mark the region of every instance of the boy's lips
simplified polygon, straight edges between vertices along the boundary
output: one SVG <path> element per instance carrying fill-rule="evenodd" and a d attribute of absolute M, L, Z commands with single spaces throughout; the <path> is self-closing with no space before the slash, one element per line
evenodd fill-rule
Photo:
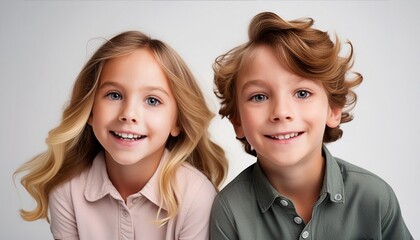
<path fill-rule="evenodd" d="M 109 132 L 115 136 L 116 137 L 125 140 L 139 140 L 146 137 L 148 136 L 134 133 L 120 132 L 115 131 L 111 131 Z"/>
<path fill-rule="evenodd" d="M 286 133 L 283 133 L 271 135 L 264 135 L 267 137 L 272 139 L 281 140 L 286 140 L 297 137 L 298 136 L 302 134 L 304 132 L 290 132 Z"/>

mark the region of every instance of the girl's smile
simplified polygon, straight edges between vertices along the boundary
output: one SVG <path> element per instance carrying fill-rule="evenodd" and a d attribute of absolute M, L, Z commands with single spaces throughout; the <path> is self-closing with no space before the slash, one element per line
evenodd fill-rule
<path fill-rule="evenodd" d="M 122 133 L 118 132 L 110 131 L 114 136 L 123 140 L 138 140 L 143 138 L 147 136 L 144 135 L 141 135 L 129 133 Z"/>
<path fill-rule="evenodd" d="M 180 133 L 177 124 L 177 106 L 166 76 L 150 50 L 146 49 L 139 49 L 130 54 L 109 60 L 104 64 L 89 123 L 92 127 L 96 137 L 104 148 L 107 160 L 116 162 L 122 165 L 140 164 L 149 162 L 156 166 L 160 160 L 169 136 L 176 136 Z"/>
<path fill-rule="evenodd" d="M 136 147 L 148 137 L 145 135 L 121 132 L 110 131 L 110 133 L 115 139 L 116 144 L 120 146 L 118 147 Z"/>

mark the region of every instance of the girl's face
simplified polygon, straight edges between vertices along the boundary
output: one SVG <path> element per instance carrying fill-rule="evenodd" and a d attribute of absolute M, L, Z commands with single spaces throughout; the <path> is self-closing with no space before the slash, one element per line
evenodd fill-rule
<path fill-rule="evenodd" d="M 321 82 L 303 78 L 294 74 L 286 69 L 278 60 L 271 49 L 265 46 L 260 46 L 255 51 L 255 57 L 247 69 L 238 77 L 236 87 L 239 118 L 233 122 L 237 136 L 241 138 L 245 137 L 257 153 L 261 164 L 265 170 L 285 169 L 311 162 L 322 160 L 321 151 L 324 131 L 326 126 L 335 127 L 340 123 L 341 109 L 332 109 L 329 105 L 327 95 Z"/>
<path fill-rule="evenodd" d="M 92 126 L 95 136 L 104 148 L 107 161 L 112 160 L 121 165 L 129 165 L 146 161 L 159 162 L 162 155 L 169 135 L 177 136 L 180 131 L 177 125 L 177 104 L 168 83 L 168 80 L 150 50 L 146 49 L 139 49 L 128 55 L 108 60 L 105 64 L 100 77 L 99 86 L 97 90 L 91 115 L 88 123 Z"/>

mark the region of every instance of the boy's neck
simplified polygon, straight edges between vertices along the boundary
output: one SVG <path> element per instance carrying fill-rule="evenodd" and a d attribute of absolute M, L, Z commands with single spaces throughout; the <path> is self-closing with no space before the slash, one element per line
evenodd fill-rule
<path fill-rule="evenodd" d="M 260 160 L 260 165 L 266 176 L 269 181 L 272 185 L 279 193 L 288 192 L 298 192 L 303 191 L 309 189 L 320 188 L 322 186 L 324 174 L 325 166 L 325 161 L 323 156 L 320 154 L 311 159 L 303 160 L 296 164 L 291 166 L 285 167 L 273 167 L 273 165 L 265 166 Z"/>
<path fill-rule="evenodd" d="M 283 196 L 291 200 L 295 207 L 297 212 L 303 219 L 306 223 L 310 220 L 312 213 L 312 209 L 319 196 L 324 181 L 325 165 L 325 161 L 321 154 L 319 158 L 309 161 L 304 164 L 300 164 L 297 166 L 289 167 L 286 169 L 270 169 L 268 172 L 263 168 L 267 178 L 273 187 Z"/>

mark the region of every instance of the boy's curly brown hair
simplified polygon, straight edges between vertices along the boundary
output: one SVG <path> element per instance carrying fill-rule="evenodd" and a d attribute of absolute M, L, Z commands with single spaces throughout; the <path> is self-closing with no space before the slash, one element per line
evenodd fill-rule
<path fill-rule="evenodd" d="M 325 89 L 331 108 L 342 108 L 341 123 L 349 122 L 354 118 L 350 112 L 357 101 L 357 95 L 351 90 L 362 82 L 363 78 L 360 73 L 350 71 L 353 65 L 353 45 L 348 41 L 350 48 L 348 56 L 344 57 L 339 56 L 341 48 L 337 36 L 334 44 L 327 32 L 313 28 L 313 19 L 309 18 L 286 21 L 274 13 L 268 12 L 263 12 L 254 16 L 248 29 L 249 41 L 216 58 L 213 68 L 214 72 L 215 94 L 221 101 L 220 115 L 233 121 L 239 117 L 235 88 L 235 82 L 240 72 L 247 66 L 256 47 L 263 45 L 270 47 L 275 53 L 281 63 L 292 72 L 302 77 L 321 81 Z M 323 138 L 323 143 L 333 142 L 341 138 L 343 131 L 339 125 L 333 129 L 326 126 Z M 257 155 L 245 138 L 240 140 L 243 144 L 246 152 L 252 155 Z"/>

